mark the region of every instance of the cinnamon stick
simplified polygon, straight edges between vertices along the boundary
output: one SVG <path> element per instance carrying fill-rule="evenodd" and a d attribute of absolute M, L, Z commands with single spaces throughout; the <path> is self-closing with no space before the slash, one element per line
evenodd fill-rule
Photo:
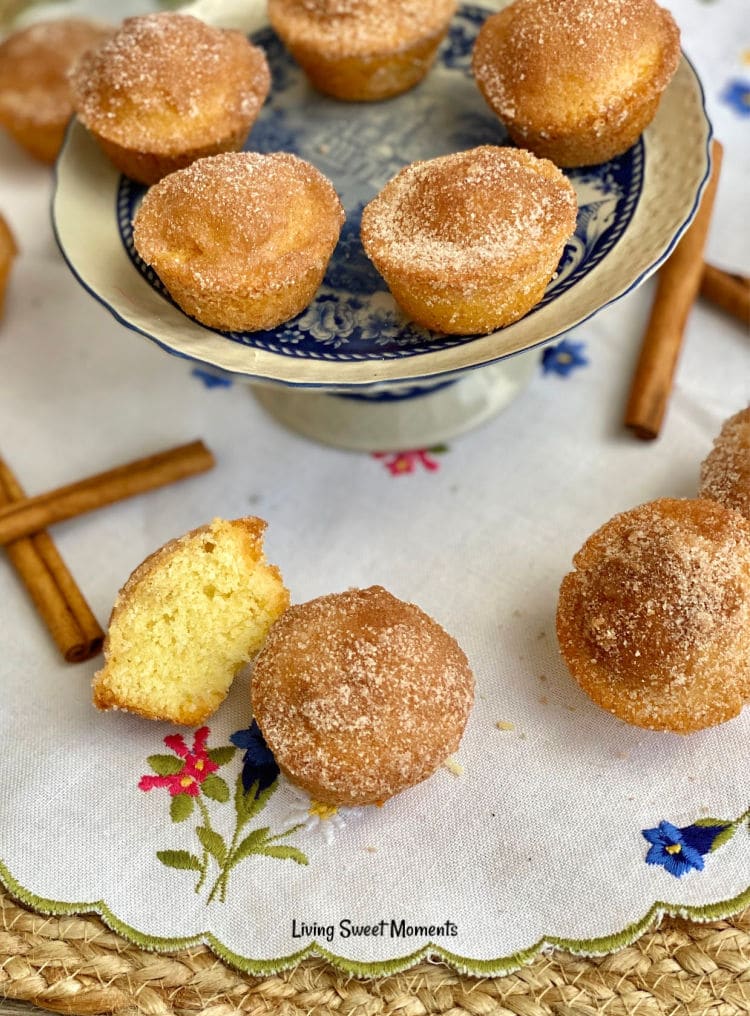
<path fill-rule="evenodd" d="M 213 455 L 200 440 L 114 468 L 74 483 L 22 501 L 18 501 L 0 508 L 0 546 L 40 531 L 55 523 L 208 470 L 215 464 Z"/>
<path fill-rule="evenodd" d="M 731 274 L 706 263 L 703 270 L 700 287 L 700 295 L 715 304 L 723 310 L 739 319 L 746 327 L 750 327 L 750 279 L 740 275 Z"/>
<path fill-rule="evenodd" d="M 708 232 L 721 166 L 723 151 L 721 144 L 715 139 L 712 144 L 712 171 L 698 210 L 690 226 L 658 274 L 657 289 L 634 377 L 625 414 L 625 424 L 641 439 L 654 439 L 659 434 L 671 392 L 685 326 L 691 308 L 698 294 L 703 268 L 703 252 Z"/>
<path fill-rule="evenodd" d="M 100 652 L 104 638 L 104 633 L 49 535 L 44 531 L 29 537 L 22 537 L 7 544 L 6 551 L 11 562 L 28 591 L 41 617 L 66 661 L 72 663 L 85 661 Z M 6 463 L 0 459 L 0 505 L 7 505 L 25 498 L 24 491 Z"/>

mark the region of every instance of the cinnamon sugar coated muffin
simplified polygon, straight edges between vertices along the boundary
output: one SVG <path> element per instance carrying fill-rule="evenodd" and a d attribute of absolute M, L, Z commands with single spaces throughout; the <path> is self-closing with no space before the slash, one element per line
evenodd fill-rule
<path fill-rule="evenodd" d="M 712 499 L 740 512 L 750 520 L 750 406 L 726 420 L 714 443 L 714 447 L 701 465 L 701 484 L 699 496 Z"/>
<path fill-rule="evenodd" d="M 466 657 L 454 639 L 417 606 L 399 600 L 379 586 L 324 596 L 289 608 L 273 627 L 255 664 L 251 688 L 253 713 L 281 771 L 318 801 L 340 806 L 379 803 L 430 776 L 458 746 L 473 703 L 474 682 Z"/>
<path fill-rule="evenodd" d="M 538 159 L 530 153 L 505 147 L 485 146 L 409 165 L 399 172 L 364 209 L 361 228 L 362 245 L 407 316 L 432 330 L 457 334 L 487 333 L 517 320 L 539 301 L 556 270 L 566 242 L 576 228 L 577 199 L 573 187 L 551 162 Z"/>
<path fill-rule="evenodd" d="M 153 267 L 181 309 L 205 325 L 222 330 L 252 331 L 274 327 L 301 312 L 312 301 L 337 242 L 344 217 L 343 207 L 330 181 L 313 166 L 295 155 L 280 152 L 267 155 L 246 152 L 230 153 L 199 160 L 191 166 L 166 177 L 148 191 L 134 219 L 134 244 L 140 256 Z"/>
<path fill-rule="evenodd" d="M 574 558 L 575 570 L 562 580 L 556 627 L 563 657 L 575 680 L 597 704 L 629 723 L 656 730 L 686 733 L 724 722 L 737 715 L 750 699 L 750 523 L 739 513 L 708 500 L 661 499 L 615 516 L 588 539 Z"/>
<path fill-rule="evenodd" d="M 323 92 L 344 100 L 369 101 L 387 98 L 403 92 L 417 84 L 429 70 L 456 7 L 456 0 L 268 0 L 268 19 L 314 87 Z"/>
<path fill-rule="evenodd" d="M 241 149 L 270 89 L 270 73 L 263 51 L 250 43 L 241 32 L 214 28 L 191 16 L 170 12 L 127 18 L 112 39 L 95 52 L 84 55 L 71 74 L 73 102 L 78 118 L 89 130 L 120 172 L 148 185 L 204 156 Z"/>
<path fill-rule="evenodd" d="M 104 667 L 93 678 L 93 702 L 98 709 L 123 709 L 149 718 L 189 725 L 198 724 L 215 711 L 226 696 L 237 670 L 257 652 L 269 629 L 287 606 L 290 598 L 277 568 L 267 563 L 261 546 L 266 523 L 259 518 L 247 517 L 231 521 L 217 520 L 166 544 L 137 567 L 119 593 L 114 606 L 104 646 Z"/>
<path fill-rule="evenodd" d="M 0 45 L 0 125 L 33 156 L 46 163 L 53 163 L 62 144 L 66 127 L 73 112 L 68 75 L 69 70 L 84 52 L 99 45 L 112 34 L 113 28 L 81 18 L 64 18 L 59 20 L 38 22 L 11 34 Z"/>
<path fill-rule="evenodd" d="M 505 125 L 513 142 L 566 167 L 601 163 L 629 149 L 654 117 L 662 94 L 679 64 L 679 31 L 670 13 L 651 0 L 517 0 L 487 20 L 478 34 L 473 53 L 473 73 L 484 98 Z"/>

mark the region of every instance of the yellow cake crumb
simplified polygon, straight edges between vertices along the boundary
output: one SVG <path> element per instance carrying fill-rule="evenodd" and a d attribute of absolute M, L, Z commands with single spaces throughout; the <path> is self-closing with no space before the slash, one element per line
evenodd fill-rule
<path fill-rule="evenodd" d="M 261 542 L 266 522 L 253 516 L 232 521 L 217 520 L 170 542 L 153 554 L 134 571 L 117 597 L 104 647 L 105 665 L 93 678 L 93 701 L 98 709 L 120 708 L 150 718 L 191 725 L 202 722 L 225 698 L 236 672 L 258 652 L 271 626 L 289 604 L 289 594 L 276 567 L 266 562 Z"/>

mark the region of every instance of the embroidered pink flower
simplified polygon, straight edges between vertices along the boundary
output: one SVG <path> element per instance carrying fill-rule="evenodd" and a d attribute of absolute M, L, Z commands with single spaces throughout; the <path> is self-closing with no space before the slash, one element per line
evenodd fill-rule
<path fill-rule="evenodd" d="M 201 785 L 210 774 L 218 770 L 219 766 L 208 755 L 206 747 L 207 738 L 210 732 L 208 727 L 203 727 L 195 732 L 192 748 L 189 750 L 181 734 L 170 735 L 164 738 L 164 744 L 174 752 L 176 757 L 166 756 L 152 756 L 148 761 L 159 775 L 144 775 L 139 782 L 139 790 L 148 791 L 157 787 L 166 787 L 172 797 L 183 794 L 196 798 L 199 794 Z"/>
<path fill-rule="evenodd" d="M 373 453 L 373 457 L 383 460 L 386 467 L 392 475 L 401 475 L 415 472 L 419 465 L 428 471 L 435 471 L 439 469 L 439 463 L 433 458 L 431 454 L 440 454 L 448 450 L 443 446 L 436 446 L 432 448 L 398 452 L 397 453 L 377 452 Z"/>

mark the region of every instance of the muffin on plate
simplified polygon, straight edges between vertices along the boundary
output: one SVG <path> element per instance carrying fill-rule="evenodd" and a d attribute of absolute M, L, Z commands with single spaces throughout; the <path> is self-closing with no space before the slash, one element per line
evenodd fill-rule
<path fill-rule="evenodd" d="M 566 242 L 576 228 L 577 199 L 572 185 L 552 163 L 526 152 L 505 147 L 483 146 L 411 165 L 401 170 L 364 209 L 361 226 L 363 248 L 387 283 L 396 301 L 410 319 L 439 332 L 459 334 L 487 333 L 518 320 L 539 301 L 556 270 Z"/>
<path fill-rule="evenodd" d="M 0 43 L 0 123 L 17 142 L 36 158 L 47 163 L 53 163 L 62 144 L 66 126 L 73 112 L 68 77 L 69 70 L 84 52 L 99 45 L 112 34 L 113 28 L 82 18 L 64 18 L 59 20 L 41 21 L 11 34 Z"/>
<path fill-rule="evenodd" d="M 266 563 L 262 543 L 266 522 L 253 516 L 230 521 L 219 519 L 167 543 L 136 568 L 119 593 L 113 609 L 104 646 L 104 667 L 93 678 L 93 702 L 98 709 L 123 709 L 149 718 L 189 725 L 198 724 L 215 711 L 225 697 L 238 669 L 256 654 L 272 624 L 288 605 L 289 596 L 277 567 Z"/>
<path fill-rule="evenodd" d="M 419 607 L 399 600 L 379 585 L 325 596 L 289 608 L 272 628 L 254 667 L 251 688 L 253 713 L 281 771 L 318 801 L 335 805 L 377 804 L 430 776 L 457 748 L 474 701 L 474 680 L 466 657 L 454 639 Z"/>
<path fill-rule="evenodd" d="M 344 221 L 344 209 L 330 181 L 308 162 L 287 152 L 264 154 L 245 152 L 210 156 L 164 178 L 148 191 L 134 219 L 134 244 L 139 255 L 154 268 L 176 303 L 188 314 L 209 327 L 227 331 L 252 331 L 271 328 L 299 314 L 311 301 L 322 280 Z"/>
<path fill-rule="evenodd" d="M 661 499 L 615 516 L 588 539 L 574 558 L 575 569 L 562 580 L 557 615 L 557 631 L 563 658 L 576 681 L 597 704 L 629 723 L 655 730 L 686 733 L 724 722 L 737 715 L 750 699 L 750 522 L 739 513 L 707 499 Z"/>
<path fill-rule="evenodd" d="M 601 163 L 629 149 L 654 117 L 662 94 L 679 64 L 679 31 L 670 13 L 652 0 L 517 0 L 486 20 L 477 37 L 473 53 L 473 73 L 484 98 L 505 125 L 513 142 L 564 167 Z"/>
<path fill-rule="evenodd" d="M 79 119 L 90 131 L 108 157 L 123 174 L 149 185 L 203 156 L 241 149 L 271 87 L 270 74 L 264 53 L 239 32 L 214 28 L 192 16 L 168 12 L 129 18 L 106 44 L 81 58 L 71 73 L 73 104 Z"/>
<path fill-rule="evenodd" d="M 271 24 L 316 89 L 340 99 L 354 101 L 370 101 L 388 98 L 410 89 L 424 77 L 434 60 L 439 43 L 445 35 L 456 6 L 455 0 L 269 0 L 268 13 Z"/>

